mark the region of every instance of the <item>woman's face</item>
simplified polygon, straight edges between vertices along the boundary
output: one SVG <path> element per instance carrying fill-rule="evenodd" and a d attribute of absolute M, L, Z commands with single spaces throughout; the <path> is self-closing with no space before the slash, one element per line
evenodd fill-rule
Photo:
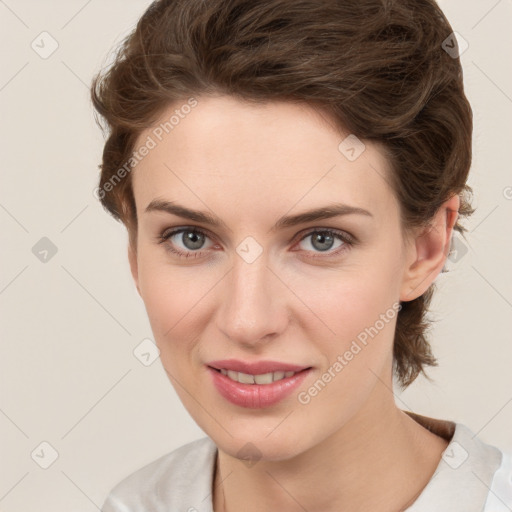
<path fill-rule="evenodd" d="M 389 170 L 381 148 L 365 141 L 365 147 L 347 133 L 339 135 L 325 119 L 309 107 L 280 102 L 256 106 L 224 96 L 198 98 L 194 108 L 174 105 L 165 112 L 157 125 L 142 134 L 135 148 L 149 148 L 131 173 L 138 217 L 137 254 L 130 253 L 131 269 L 148 314 L 163 365 L 182 402 L 199 426 L 226 452 L 236 456 L 249 441 L 266 460 L 287 459 L 310 448 L 336 432 L 375 400 L 376 385 L 382 379 L 391 385 L 392 344 L 399 301 L 407 295 L 403 277 L 409 246 L 401 238 L 398 204 L 388 184 Z M 249 363 L 270 361 L 276 364 L 249 368 L 234 364 L 243 373 L 272 376 L 257 377 L 262 384 L 238 383 L 219 370 L 221 359 Z M 296 216 L 312 210 L 336 208 L 341 204 L 362 210 L 313 220 Z M 171 212 L 171 206 L 199 212 L 218 223 L 212 225 L 199 217 L 189 218 Z M 285 364 L 307 369 L 286 378 Z"/>

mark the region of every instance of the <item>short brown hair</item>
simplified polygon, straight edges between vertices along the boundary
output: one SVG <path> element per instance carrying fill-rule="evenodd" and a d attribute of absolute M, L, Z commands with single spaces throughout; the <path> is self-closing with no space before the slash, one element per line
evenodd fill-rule
<path fill-rule="evenodd" d="M 463 90 L 463 75 L 459 57 L 443 50 L 443 41 L 458 48 L 451 26 L 434 0 L 158 0 L 150 5 L 132 32 L 120 43 L 113 65 L 94 76 L 91 89 L 94 107 L 106 123 L 108 134 L 102 157 L 100 187 L 102 205 L 115 217 L 127 226 L 132 247 L 136 245 L 137 218 L 130 171 L 123 173 L 123 179 L 113 182 L 121 166 L 129 161 L 138 135 L 153 124 L 170 104 L 196 95 L 224 94 L 250 101 L 262 102 L 275 100 L 303 102 L 329 113 L 338 126 L 360 138 L 380 142 L 385 149 L 392 169 L 392 186 L 400 205 L 402 229 L 426 226 L 443 203 L 455 193 L 460 197 L 459 219 L 474 212 L 470 202 L 472 190 L 466 183 L 471 163 L 472 143 L 472 110 Z M 404 303 L 398 315 L 394 343 L 394 372 L 403 388 L 413 382 L 426 365 L 438 365 L 425 335 L 430 321 L 425 317 L 434 291 L 434 282 L 423 295 Z M 453 228 L 463 235 L 466 230 L 458 221 Z"/>

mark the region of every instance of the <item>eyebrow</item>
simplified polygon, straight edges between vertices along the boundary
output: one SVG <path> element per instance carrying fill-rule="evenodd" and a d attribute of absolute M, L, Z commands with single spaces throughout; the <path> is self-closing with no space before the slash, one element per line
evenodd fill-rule
<path fill-rule="evenodd" d="M 346 215 L 354 214 L 373 217 L 372 213 L 362 208 L 340 203 L 333 204 L 324 206 L 293 215 L 281 217 L 269 231 L 273 232 L 282 229 L 291 227 L 305 223 Z M 194 221 L 218 228 L 221 227 L 230 231 L 225 222 L 216 216 L 206 212 L 190 209 L 175 203 L 158 199 L 153 199 L 145 209 L 145 213 L 156 211 L 160 211 L 175 215 L 188 220 Z"/>

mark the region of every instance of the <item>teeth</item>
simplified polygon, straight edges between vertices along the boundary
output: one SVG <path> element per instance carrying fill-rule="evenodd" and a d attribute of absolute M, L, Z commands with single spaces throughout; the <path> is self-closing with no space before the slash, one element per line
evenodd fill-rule
<path fill-rule="evenodd" d="M 292 376 L 297 372 L 289 371 L 282 371 L 270 372 L 265 374 L 253 375 L 240 372 L 232 371 L 233 370 L 220 369 L 221 373 L 226 376 L 235 381 L 246 384 L 270 384 L 273 382 L 278 381 Z"/>
<path fill-rule="evenodd" d="M 238 373 L 238 381 L 245 384 L 254 384 L 255 382 L 255 376 L 252 375 L 239 372 Z"/>
<path fill-rule="evenodd" d="M 254 382 L 257 384 L 269 384 L 273 382 L 274 380 L 274 374 L 271 372 L 269 373 L 257 375 L 254 376 Z M 245 374 L 239 374 L 240 377 Z M 275 380 L 281 380 L 277 378 L 276 378 Z"/>
<path fill-rule="evenodd" d="M 273 372 L 273 381 L 280 380 L 284 378 L 285 376 L 285 372 L 281 371 L 275 371 L 277 372 Z M 287 372 L 291 374 L 290 376 L 294 374 L 294 372 Z M 255 381 L 259 384 L 258 380 Z"/>
<path fill-rule="evenodd" d="M 232 371 L 233 370 L 228 370 L 227 374 L 229 378 L 231 378 L 233 380 L 238 380 L 238 372 Z"/>

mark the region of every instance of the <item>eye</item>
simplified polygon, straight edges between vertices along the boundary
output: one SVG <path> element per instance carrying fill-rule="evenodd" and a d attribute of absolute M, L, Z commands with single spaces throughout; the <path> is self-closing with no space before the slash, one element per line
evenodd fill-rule
<path fill-rule="evenodd" d="M 319 252 L 320 254 L 312 256 L 315 258 L 324 257 L 321 253 L 328 253 L 327 257 L 338 255 L 354 245 L 354 238 L 347 233 L 336 230 L 328 229 L 318 229 L 310 231 L 300 239 L 300 244 L 310 238 L 309 242 L 304 244 L 307 252 L 310 252 L 309 247 L 313 248 L 313 252 Z M 335 247 L 336 239 L 339 242 Z M 330 250 L 334 247 L 335 250 Z"/>
<path fill-rule="evenodd" d="M 187 258 L 191 257 L 195 258 L 201 255 L 202 251 L 198 251 L 198 249 L 203 249 L 204 239 L 209 238 L 205 232 L 199 229 L 191 227 L 184 227 L 172 231 L 166 230 L 159 237 L 159 243 L 166 243 L 166 248 L 171 252 L 176 254 L 180 257 Z M 176 248 L 175 244 L 179 241 L 184 245 L 184 249 Z M 176 241 L 172 240 L 176 237 Z"/>
<path fill-rule="evenodd" d="M 167 250 L 181 258 L 194 258 L 201 257 L 206 250 L 204 247 L 205 240 L 210 238 L 206 232 L 201 229 L 194 227 L 183 227 L 173 230 L 164 230 L 158 237 L 158 243 L 165 244 Z M 347 250 L 356 243 L 353 236 L 345 232 L 327 228 L 315 228 L 307 233 L 299 239 L 299 244 L 309 238 L 311 238 L 310 242 L 305 244 L 306 246 L 305 252 L 318 253 L 311 258 L 327 258 L 339 255 Z M 332 251 L 336 241 L 339 242 Z M 182 244 L 182 248 L 177 244 Z"/>

